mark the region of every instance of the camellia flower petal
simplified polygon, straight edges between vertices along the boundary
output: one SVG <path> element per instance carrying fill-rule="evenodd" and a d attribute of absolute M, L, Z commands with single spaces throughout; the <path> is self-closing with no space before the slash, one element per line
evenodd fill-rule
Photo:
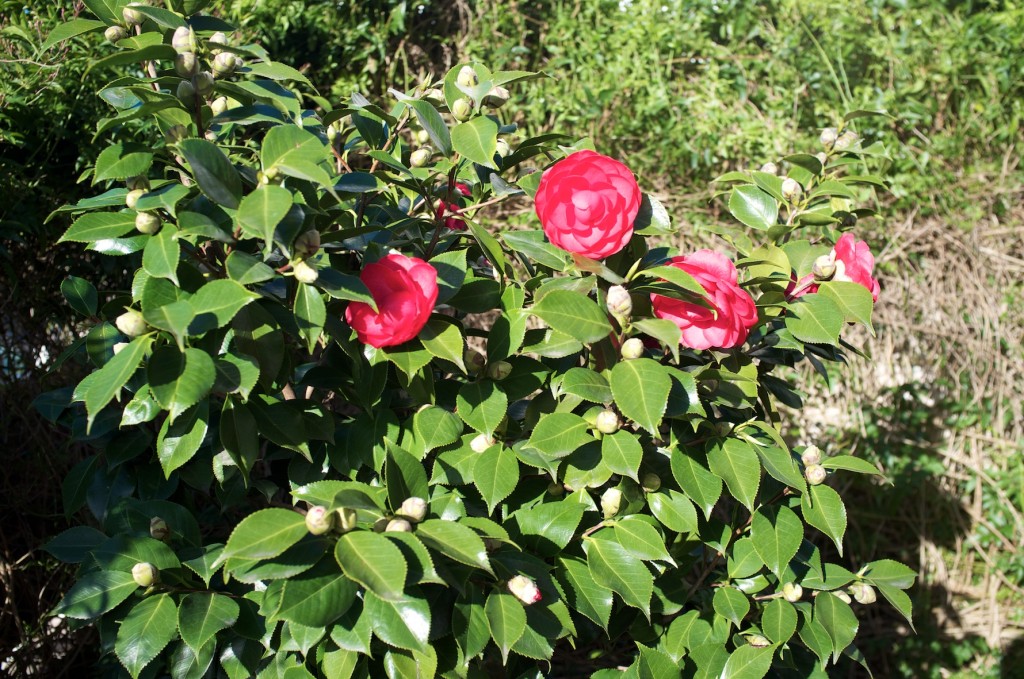
<path fill-rule="evenodd" d="M 546 235 L 553 244 L 569 252 L 582 255 L 596 260 L 605 258 L 621 250 L 632 237 L 634 221 L 639 211 L 642 195 L 635 178 L 626 166 L 618 161 L 589 150 L 584 150 L 572 154 L 545 171 L 541 179 L 535 199 L 535 208 Z"/>
<path fill-rule="evenodd" d="M 379 309 L 375 312 L 370 305 L 359 302 L 351 302 L 345 310 L 345 319 L 356 332 L 360 341 L 378 348 L 399 345 L 416 337 L 429 318 L 438 295 L 437 272 L 433 267 L 420 259 L 399 254 L 392 254 L 364 267 L 359 277 L 370 291 Z"/>

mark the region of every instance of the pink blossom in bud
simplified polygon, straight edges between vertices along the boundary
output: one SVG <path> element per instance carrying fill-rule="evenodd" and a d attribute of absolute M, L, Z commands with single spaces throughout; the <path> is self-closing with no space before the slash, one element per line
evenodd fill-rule
<path fill-rule="evenodd" d="M 529 605 L 540 601 L 542 597 L 541 593 L 535 582 L 531 579 L 523 575 L 518 575 L 508 580 L 508 587 L 510 592 L 525 605 Z"/>

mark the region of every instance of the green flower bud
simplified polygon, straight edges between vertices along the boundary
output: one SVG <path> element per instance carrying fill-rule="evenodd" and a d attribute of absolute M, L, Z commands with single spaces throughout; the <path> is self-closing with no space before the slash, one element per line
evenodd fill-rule
<path fill-rule="evenodd" d="M 357 512 L 353 509 L 345 507 L 346 508 L 339 508 L 336 512 L 337 517 L 336 521 L 336 525 L 339 531 L 343 533 L 351 531 L 356 527 L 357 521 Z"/>
<path fill-rule="evenodd" d="M 617 488 L 609 488 L 602 494 L 600 502 L 602 512 L 604 519 L 610 519 L 617 515 L 620 509 L 623 496 L 622 492 Z"/>
<path fill-rule="evenodd" d="M 313 535 L 322 535 L 332 530 L 334 526 L 336 514 L 328 510 L 322 506 L 313 506 L 307 512 L 305 518 L 305 524 L 308 531 Z"/>
<path fill-rule="evenodd" d="M 146 562 L 139 562 L 134 565 L 132 569 L 132 577 L 138 586 L 146 588 L 150 587 L 159 582 L 159 571 L 153 564 Z"/>
<path fill-rule="evenodd" d="M 487 376 L 493 380 L 499 381 L 505 379 L 512 371 L 512 365 L 506 361 L 499 361 L 489 365 L 487 369 Z"/>
<path fill-rule="evenodd" d="M 150 536 L 155 539 L 162 541 L 166 540 L 170 535 L 170 530 L 166 522 L 161 517 L 152 517 L 150 523 Z"/>
<path fill-rule="evenodd" d="M 431 88 L 422 93 L 421 99 L 425 100 L 437 106 L 444 104 L 445 100 L 442 90 L 435 88 Z"/>
<path fill-rule="evenodd" d="M 766 173 L 774 175 L 778 175 L 778 166 L 773 162 L 767 162 L 760 167 L 760 171 Z"/>
<path fill-rule="evenodd" d="M 807 481 L 812 485 L 819 485 L 824 482 L 827 476 L 827 470 L 819 464 L 813 464 L 807 467 L 804 474 Z"/>
<path fill-rule="evenodd" d="M 801 454 L 801 460 L 805 466 L 818 465 L 820 464 L 822 458 L 820 449 L 816 446 L 809 444 Z"/>
<path fill-rule="evenodd" d="M 856 582 L 848 587 L 847 591 L 858 603 L 866 605 L 875 603 L 877 597 L 874 588 L 867 584 L 862 582 Z"/>
<path fill-rule="evenodd" d="M 834 277 L 837 270 L 837 264 L 833 254 L 826 254 L 816 258 L 812 267 L 812 273 L 816 281 L 829 281 Z"/>
<path fill-rule="evenodd" d="M 783 596 L 788 602 L 793 603 L 800 601 L 803 595 L 803 590 L 801 585 L 791 582 L 785 584 L 783 587 Z"/>
<path fill-rule="evenodd" d="M 764 636 L 757 634 L 751 634 L 746 636 L 746 641 L 748 645 L 757 648 L 766 648 L 771 646 L 771 642 Z"/>
<path fill-rule="evenodd" d="M 312 284 L 317 280 L 319 275 L 317 269 L 301 259 L 293 264 L 293 274 L 296 280 L 305 284 Z"/>
<path fill-rule="evenodd" d="M 401 518 L 396 518 L 389 521 L 385 529 L 385 532 L 412 532 L 412 526 L 409 521 Z"/>
<path fill-rule="evenodd" d="M 149 185 L 148 178 L 143 175 L 138 175 L 125 180 L 126 186 L 129 190 L 142 189 L 148 189 Z"/>
<path fill-rule="evenodd" d="M 157 215 L 146 212 L 141 212 L 137 214 L 135 221 L 135 227 L 140 233 L 152 235 L 158 232 L 161 226 L 161 220 Z"/>
<path fill-rule="evenodd" d="M 471 100 L 467 98 L 460 98 L 453 103 L 451 112 L 457 121 L 466 121 L 472 116 L 473 110 L 473 106 Z"/>
<path fill-rule="evenodd" d="M 468 372 L 471 375 L 480 373 L 486 367 L 486 359 L 484 355 L 475 349 L 468 348 L 464 351 L 463 360 Z"/>
<path fill-rule="evenodd" d="M 497 442 L 493 437 L 483 434 L 479 434 L 470 441 L 470 446 L 473 451 L 477 453 L 483 453 Z"/>
<path fill-rule="evenodd" d="M 215 77 L 225 77 L 231 75 L 235 70 L 238 64 L 238 59 L 233 53 L 227 52 L 221 52 L 215 56 L 212 63 L 212 67 Z"/>
<path fill-rule="evenodd" d="M 228 46 L 229 43 L 226 34 L 218 31 L 211 36 L 208 41 L 208 46 L 210 53 L 216 55 L 222 53 L 218 46 Z"/>
<path fill-rule="evenodd" d="M 427 144 L 430 140 L 430 136 L 428 132 L 423 129 L 419 129 L 416 133 L 415 137 L 417 142 L 422 145 Z"/>
<path fill-rule="evenodd" d="M 133 2 L 122 10 L 122 17 L 129 28 L 141 25 L 146 20 L 146 16 L 144 14 L 133 8 L 136 7 L 141 6 L 141 3 Z"/>
<path fill-rule="evenodd" d="M 146 192 L 144 189 L 135 189 L 127 193 L 125 197 L 125 204 L 130 209 L 135 209 L 138 201 Z"/>
<path fill-rule="evenodd" d="M 641 486 L 644 491 L 649 493 L 657 491 L 661 486 L 661 479 L 656 473 L 646 473 L 641 479 Z"/>
<path fill-rule="evenodd" d="M 411 153 L 409 162 L 412 167 L 417 168 L 425 166 L 430 160 L 433 154 L 431 147 L 422 147 Z"/>
<path fill-rule="evenodd" d="M 631 296 L 627 289 L 620 285 L 614 285 L 609 288 L 606 297 L 606 306 L 609 312 L 621 323 L 625 323 L 629 318 L 632 312 L 633 304 Z"/>
<path fill-rule="evenodd" d="M 493 88 L 486 94 L 482 100 L 483 105 L 493 109 L 497 109 L 508 103 L 510 96 L 509 92 L 506 88 L 499 86 Z"/>
<path fill-rule="evenodd" d="M 563 495 L 565 490 L 563 485 L 556 482 L 551 482 L 548 486 L 547 491 L 546 491 L 549 495 L 557 497 Z"/>
<path fill-rule="evenodd" d="M 189 130 L 183 125 L 178 124 L 170 127 L 165 133 L 165 138 L 166 142 L 171 144 L 176 143 L 189 136 Z"/>
<path fill-rule="evenodd" d="M 833 148 L 835 151 L 840 152 L 847 150 L 855 144 L 859 138 L 857 134 L 851 130 L 847 130 L 836 139 Z"/>
<path fill-rule="evenodd" d="M 314 255 L 319 251 L 321 244 L 321 237 L 319 232 L 315 229 L 310 229 L 297 237 L 293 245 L 293 251 L 296 257 L 305 259 Z"/>
<path fill-rule="evenodd" d="M 222 96 L 215 98 L 211 104 L 211 110 L 214 116 L 220 115 L 228 110 L 228 99 Z"/>
<path fill-rule="evenodd" d="M 214 88 L 214 79 L 212 74 L 206 71 L 202 71 L 193 76 L 194 90 L 204 97 L 210 94 Z"/>
<path fill-rule="evenodd" d="M 793 179 L 788 177 L 782 182 L 781 192 L 784 198 L 792 203 L 800 196 L 802 189 L 799 183 Z"/>
<path fill-rule="evenodd" d="M 172 46 L 179 54 L 183 53 L 196 52 L 198 48 L 195 32 L 191 27 L 181 26 L 174 30 L 171 42 Z"/>
<path fill-rule="evenodd" d="M 398 514 L 412 522 L 418 523 L 424 520 L 427 514 L 428 508 L 427 503 L 423 498 L 417 497 L 410 497 L 403 502 L 399 510 Z"/>
<path fill-rule="evenodd" d="M 176 95 L 179 101 L 189 110 L 193 110 L 196 105 L 195 97 L 196 91 L 192 84 L 189 80 L 183 80 L 178 85 L 176 91 Z"/>
<path fill-rule="evenodd" d="M 496 143 L 496 152 L 500 157 L 505 158 L 512 154 L 513 150 L 507 141 L 503 139 L 498 139 Z"/>
<path fill-rule="evenodd" d="M 196 73 L 198 63 L 195 54 L 191 52 L 185 52 L 177 55 L 175 59 L 175 72 L 183 78 L 189 78 Z"/>
<path fill-rule="evenodd" d="M 457 79 L 457 84 L 465 88 L 472 88 L 479 85 L 479 77 L 475 70 L 469 66 L 463 66 L 460 70 Z"/>
<path fill-rule="evenodd" d="M 622 344 L 621 351 L 621 357 L 626 360 L 636 359 L 642 357 L 644 352 L 644 347 L 643 342 L 638 338 L 634 337 L 628 339 Z"/>
<path fill-rule="evenodd" d="M 831 149 L 837 141 L 838 132 L 836 128 L 830 127 L 823 129 L 818 140 L 824 148 Z"/>
<path fill-rule="evenodd" d="M 107 28 L 104 33 L 105 39 L 110 43 L 115 43 L 128 37 L 128 32 L 121 26 L 115 25 Z"/>
<path fill-rule="evenodd" d="M 618 431 L 621 426 L 621 422 L 618 415 L 614 410 L 606 409 L 598 413 L 596 419 L 596 429 L 603 434 L 612 434 Z"/>

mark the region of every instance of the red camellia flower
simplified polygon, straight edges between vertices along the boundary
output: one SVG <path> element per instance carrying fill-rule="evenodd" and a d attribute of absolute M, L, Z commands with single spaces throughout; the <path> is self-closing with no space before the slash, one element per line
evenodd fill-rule
<path fill-rule="evenodd" d="M 454 212 L 460 210 L 461 206 L 455 203 L 449 203 L 443 200 L 439 201 L 436 211 L 436 218 L 440 220 L 445 217 L 446 212 Z M 464 220 L 454 214 L 445 218 L 444 221 L 446 227 L 451 230 L 465 231 L 468 228 Z M 471 195 L 471 191 L 467 185 L 462 183 L 456 183 L 454 187 L 458 192 L 467 197 Z"/>
<path fill-rule="evenodd" d="M 640 207 L 642 195 L 634 176 L 624 164 L 588 149 L 570 155 L 544 172 L 535 197 L 535 209 L 544 231 L 551 243 L 569 252 L 579 254 L 596 260 L 605 258 L 621 250 L 632 236 L 634 222 Z"/>
<path fill-rule="evenodd" d="M 681 344 L 694 349 L 729 348 L 742 344 L 758 320 L 756 308 L 752 297 L 738 285 L 738 273 L 732 262 L 722 254 L 709 250 L 701 250 L 687 256 L 673 258 L 668 264 L 691 274 L 706 290 L 713 309 L 689 302 L 655 294 L 650 295 L 655 316 L 675 323 L 682 330 Z"/>
<path fill-rule="evenodd" d="M 437 273 L 434 267 L 420 259 L 399 254 L 391 254 L 376 262 L 366 265 L 360 274 L 360 278 L 370 291 L 378 307 L 376 312 L 368 303 L 350 302 L 345 312 L 345 319 L 356 332 L 360 341 L 378 348 L 399 345 L 415 337 L 429 319 L 438 295 Z"/>
<path fill-rule="evenodd" d="M 874 265 L 874 258 L 867 243 L 863 241 L 857 241 L 852 233 L 845 233 L 839 239 L 829 254 L 818 259 L 815 263 L 815 268 L 824 270 L 832 276 L 822 276 L 822 280 L 853 282 L 862 285 L 872 294 L 873 301 L 877 302 L 880 291 L 879 282 L 872 276 Z M 790 288 L 791 298 L 797 298 L 805 294 L 817 292 L 818 286 L 815 282 L 815 273 L 807 275 Z"/>

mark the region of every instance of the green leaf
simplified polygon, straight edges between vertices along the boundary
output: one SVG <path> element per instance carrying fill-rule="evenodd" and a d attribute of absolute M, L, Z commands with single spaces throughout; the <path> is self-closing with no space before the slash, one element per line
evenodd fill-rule
<path fill-rule="evenodd" d="M 255 360 L 248 356 L 234 353 L 227 353 L 217 359 L 215 363 L 217 374 L 213 390 L 228 393 L 238 393 L 244 400 L 248 400 L 250 392 L 255 386 L 259 378 L 259 368 Z"/>
<path fill-rule="evenodd" d="M 242 308 L 260 296 L 250 291 L 236 281 L 224 279 L 219 279 L 205 283 L 189 300 L 196 316 L 189 329 L 191 334 L 198 335 L 228 325 Z"/>
<path fill-rule="evenodd" d="M 614 398 L 607 380 L 601 374 L 586 368 L 574 367 L 566 371 L 561 382 L 561 390 L 568 394 L 574 395 L 594 403 L 610 403 Z"/>
<path fill-rule="evenodd" d="M 874 334 L 871 322 L 873 307 L 872 294 L 867 288 L 858 283 L 847 281 L 831 281 L 820 284 L 818 293 L 832 300 L 843 315 L 845 321 L 862 323 Z"/>
<path fill-rule="evenodd" d="M 231 534 L 221 556 L 221 560 L 234 559 L 248 561 L 271 558 L 281 554 L 308 534 L 303 516 L 294 511 L 277 508 L 267 508 L 251 514 L 241 521 Z"/>
<path fill-rule="evenodd" d="M 745 594 L 732 586 L 724 586 L 716 589 L 713 598 L 713 606 L 716 613 L 724 617 L 737 627 L 741 627 L 742 621 L 750 610 L 750 603 Z"/>
<path fill-rule="evenodd" d="M 128 572 L 139 563 L 147 562 L 162 570 L 177 568 L 181 563 L 171 548 L 162 542 L 149 537 L 116 535 L 95 548 L 91 555 L 92 561 L 103 570 Z"/>
<path fill-rule="evenodd" d="M 96 312 L 98 301 L 98 295 L 95 287 L 87 280 L 70 275 L 61 282 L 61 292 L 72 308 L 79 313 L 85 316 L 93 316 Z"/>
<path fill-rule="evenodd" d="M 591 538 L 584 542 L 589 569 L 595 582 L 609 588 L 621 596 L 626 604 L 640 609 L 649 619 L 650 615 L 650 602 L 653 595 L 653 577 L 642 561 L 616 541 L 599 538 Z"/>
<path fill-rule="evenodd" d="M 413 110 L 420 125 L 428 134 L 433 144 L 442 155 L 451 156 L 453 149 L 452 138 L 446 123 L 437 110 L 432 104 L 426 101 L 401 96 L 397 97 Z"/>
<path fill-rule="evenodd" d="M 583 505 L 571 499 L 539 504 L 531 508 L 518 511 L 512 516 L 522 537 L 522 542 L 544 556 L 554 556 L 568 545 L 572 539 L 582 519 L 585 509 Z"/>
<path fill-rule="evenodd" d="M 572 608 L 588 618 L 607 631 L 614 598 L 612 590 L 596 582 L 586 562 L 581 559 L 575 558 L 561 557 L 558 562 L 562 567 L 562 578 L 566 587 L 566 601 Z"/>
<path fill-rule="evenodd" d="M 775 649 L 774 647 L 757 647 L 745 645 L 736 649 L 730 656 L 720 675 L 720 679 L 762 679 L 770 672 Z"/>
<path fill-rule="evenodd" d="M 117 51 L 93 62 L 88 67 L 87 72 L 97 69 L 128 64 L 136 64 L 148 61 L 173 60 L 177 54 L 170 44 L 152 44 L 137 49 Z M 114 23 L 121 22 L 120 14 Z"/>
<path fill-rule="evenodd" d="M 657 437 L 659 426 L 667 406 L 667 402 L 672 382 L 665 368 L 652 359 L 641 358 L 617 363 L 613 369 L 609 380 L 616 404 L 623 414 Z"/>
<path fill-rule="evenodd" d="M 93 180 L 93 185 L 104 180 L 121 180 L 146 174 L 153 163 L 153 155 L 147 147 L 139 144 L 119 142 L 109 146 L 101 152 L 97 158 Z"/>
<path fill-rule="evenodd" d="M 668 554 L 665 544 L 665 539 L 650 523 L 635 517 L 628 517 L 614 522 L 613 533 L 617 541 L 634 556 L 644 560 L 661 560 L 672 564 L 676 563 Z"/>
<path fill-rule="evenodd" d="M 456 413 L 468 425 L 479 432 L 489 435 L 495 431 L 505 417 L 508 406 L 508 398 L 492 380 L 482 380 L 475 382 L 467 383 L 460 388 L 456 402 Z"/>
<path fill-rule="evenodd" d="M 144 599 L 133 607 L 123 620 L 118 630 L 114 649 L 118 658 L 133 678 L 137 678 L 145 667 L 157 657 L 164 648 L 177 635 L 177 609 L 173 598 L 168 594 L 160 594 Z"/>
<path fill-rule="evenodd" d="M 294 313 L 299 331 L 306 342 L 307 352 L 313 352 L 323 332 L 323 328 L 326 321 L 326 306 L 319 291 L 311 285 L 299 283 L 294 304 Z"/>
<path fill-rule="evenodd" d="M 256 190 L 242 198 L 236 218 L 238 224 L 244 233 L 253 238 L 258 238 L 263 240 L 268 248 L 273 244 L 275 230 L 293 206 L 293 197 L 291 192 L 280 186 L 271 184 L 261 186 Z"/>
<path fill-rule="evenodd" d="M 614 473 L 629 477 L 639 483 L 638 471 L 643 457 L 643 449 L 635 434 L 621 430 L 609 435 L 603 436 L 601 440 L 601 454 L 603 463 Z"/>
<path fill-rule="evenodd" d="M 329 175 L 322 165 L 329 161 L 329 152 L 323 141 L 310 132 L 293 125 L 279 125 L 271 128 L 263 139 L 261 157 L 264 172 L 274 168 L 286 175 L 313 182 L 333 191 L 333 185 Z"/>
<path fill-rule="evenodd" d="M 212 358 L 204 350 L 192 348 L 187 349 L 183 352 L 172 346 L 166 345 L 155 350 L 147 368 L 147 375 L 152 393 L 162 408 L 169 411 L 169 418 L 172 422 L 182 413 L 205 397 L 213 386 L 216 376 L 216 370 Z M 174 305 L 189 304 L 186 302 L 179 302 Z"/>
<path fill-rule="evenodd" d="M 799 340 L 804 342 L 837 345 L 844 322 L 843 311 L 827 296 L 815 293 L 804 296 L 790 303 L 786 317 L 786 328 Z"/>
<path fill-rule="evenodd" d="M 779 506 L 776 514 L 763 507 L 753 514 L 751 528 L 751 538 L 755 549 L 765 565 L 774 573 L 780 577 L 795 555 L 803 541 L 804 534 L 802 521 L 792 510 L 785 506 Z"/>
<path fill-rule="evenodd" d="M 869 582 L 876 585 L 883 585 L 903 590 L 910 588 L 913 584 L 917 575 L 915 571 L 903 564 L 889 559 L 870 562 L 865 569 L 863 577 Z"/>
<path fill-rule="evenodd" d="M 774 599 L 764 607 L 761 620 L 761 627 L 766 636 L 772 641 L 779 644 L 784 643 L 790 639 L 796 631 L 798 619 L 796 611 L 793 605 L 784 599 Z"/>
<path fill-rule="evenodd" d="M 438 272 L 438 286 L 439 290 L 437 304 L 445 303 L 457 294 L 464 282 L 467 274 L 466 253 L 464 249 L 448 251 L 431 258 L 429 262 Z"/>
<path fill-rule="evenodd" d="M 242 196 L 242 186 L 239 174 L 223 151 L 216 144 L 200 139 L 185 139 L 178 143 L 178 149 L 189 165 L 200 190 L 215 203 L 226 208 L 238 209 Z"/>
<path fill-rule="evenodd" d="M 205 400 L 187 410 L 173 422 L 169 416 L 164 421 L 157 437 L 157 454 L 166 476 L 190 460 L 199 449 L 207 433 L 209 417 L 209 400 Z"/>
<path fill-rule="evenodd" d="M 228 276 L 233 280 L 241 285 L 249 285 L 266 281 L 275 277 L 275 271 L 256 257 L 235 249 L 228 257 L 225 266 Z"/>
<path fill-rule="evenodd" d="M 180 353 L 185 350 L 184 341 L 188 334 L 189 328 L 196 314 L 192 304 L 187 300 L 182 300 L 154 308 L 146 308 L 143 313 L 144 320 L 151 326 L 171 333 L 175 339 Z"/>
<path fill-rule="evenodd" d="M 177 271 L 180 255 L 180 247 L 176 237 L 176 230 L 169 224 L 165 224 L 159 232 L 148 239 L 145 246 L 143 256 L 143 268 L 150 276 L 169 279 L 176 285 L 178 284 Z"/>
<path fill-rule="evenodd" d="M 585 343 L 596 342 L 608 336 L 613 331 L 605 314 L 594 301 L 580 294 L 567 290 L 553 290 L 547 294 L 528 311 L 539 317 L 551 328 Z"/>
<path fill-rule="evenodd" d="M 644 270 L 640 272 L 642 275 L 652 277 L 669 282 L 683 290 L 691 292 L 702 298 L 706 296 L 707 292 L 695 278 L 690 274 L 677 267 L 669 265 L 663 265 Z"/>
<path fill-rule="evenodd" d="M 455 522 L 431 519 L 417 525 L 416 535 L 431 549 L 461 563 L 492 573 L 491 567 L 483 541 L 475 531 L 468 527 Z"/>
<path fill-rule="evenodd" d="M 532 432 L 527 444 L 531 448 L 538 451 L 549 459 L 562 459 L 587 444 L 595 440 L 588 432 L 590 426 L 581 416 L 570 413 L 562 413 L 556 412 L 543 415 Z"/>
<path fill-rule="evenodd" d="M 83 576 L 72 586 L 55 610 L 55 613 L 78 619 L 94 619 L 116 607 L 139 588 L 130 572 L 105 571 L 94 571 Z"/>
<path fill-rule="evenodd" d="M 333 562 L 325 559 L 312 569 L 300 575 L 288 578 L 285 582 L 280 607 L 275 614 L 278 618 L 311 627 L 322 628 L 327 627 L 348 610 L 356 598 L 357 588 L 355 582 L 341 573 Z M 389 541 L 376 534 L 359 532 L 348 535 L 371 535 L 386 542 Z M 404 565 L 404 558 L 399 554 L 399 563 Z"/>
<path fill-rule="evenodd" d="M 523 635 L 526 629 L 527 622 L 526 613 L 522 604 L 512 594 L 503 592 L 493 592 L 488 596 L 485 606 L 485 612 L 490 632 L 502 655 L 503 663 L 507 663 L 509 650 Z"/>
<path fill-rule="evenodd" d="M 813 620 L 825 630 L 831 640 L 834 651 L 834 657 L 837 661 L 842 651 L 853 642 L 859 628 L 859 621 L 850 606 L 831 593 L 822 591 L 814 600 L 814 607 Z"/>
<path fill-rule="evenodd" d="M 76 388 L 74 396 L 75 400 L 84 401 L 88 415 L 88 424 L 90 428 L 97 414 L 114 398 L 135 372 L 153 342 L 152 336 L 144 335 L 134 339 L 99 370 L 85 377 Z"/>
<path fill-rule="evenodd" d="M 827 485 L 810 486 L 809 492 L 801 497 L 801 507 L 804 519 L 809 524 L 817 528 L 831 538 L 834 542 L 840 555 L 843 551 L 842 542 L 847 526 L 847 512 L 842 500 L 836 491 Z"/>
<path fill-rule="evenodd" d="M 64 563 L 80 563 L 85 560 L 89 552 L 108 539 L 105 534 L 94 528 L 87 526 L 76 526 L 63 532 L 44 545 L 43 549 Z"/>
<path fill-rule="evenodd" d="M 682 533 L 697 531 L 697 515 L 694 506 L 686 496 L 673 490 L 663 488 L 656 492 L 647 494 L 647 500 L 653 514 L 667 529 Z"/>
<path fill-rule="evenodd" d="M 138 11 L 160 26 L 167 28 L 176 28 L 188 25 L 178 14 L 169 10 L 158 7 L 154 7 L 143 5 L 138 5 Z"/>
<path fill-rule="evenodd" d="M 76 220 L 61 237 L 57 242 L 65 242 L 92 243 L 98 241 L 118 238 L 135 230 L 135 214 L 125 212 L 98 212 L 83 215 Z"/>
<path fill-rule="evenodd" d="M 461 330 L 457 325 L 433 317 L 420 331 L 419 338 L 424 348 L 433 356 L 450 362 L 465 372 L 466 368 L 463 361 L 465 343 Z"/>
<path fill-rule="evenodd" d="M 832 642 L 827 633 L 821 625 L 807 617 L 799 630 L 799 637 L 809 649 L 811 649 L 819 658 L 824 666 L 833 651 Z"/>
<path fill-rule="evenodd" d="M 848 455 L 840 455 L 827 458 L 822 461 L 822 466 L 827 469 L 837 469 L 851 471 L 859 473 L 875 475 L 881 475 L 881 472 L 871 463 L 863 459 Z"/>
<path fill-rule="evenodd" d="M 95 31 L 106 26 L 105 22 L 87 19 L 72 19 L 57 26 L 50 32 L 47 38 L 39 47 L 40 51 L 45 51 L 60 42 L 90 32 Z"/>
<path fill-rule="evenodd" d="M 474 482 L 488 506 L 488 513 L 493 513 L 496 505 L 510 495 L 516 488 L 520 478 L 519 464 L 514 452 L 503 445 L 493 445 L 481 453 L 474 466 Z"/>
<path fill-rule="evenodd" d="M 284 358 L 285 351 L 283 334 L 272 317 L 259 304 L 251 304 L 239 311 L 231 323 L 235 333 L 234 345 L 240 353 L 253 357 L 257 361 L 260 371 L 260 382 L 266 389 L 274 384 Z"/>
<path fill-rule="evenodd" d="M 756 445 L 756 449 L 768 474 L 783 483 L 801 492 L 806 492 L 806 481 L 789 450 L 781 447 L 770 445 Z"/>
<path fill-rule="evenodd" d="M 404 597 L 404 589 L 408 568 L 402 552 L 390 541 L 382 535 L 366 531 L 353 531 L 340 536 L 335 549 L 335 557 L 347 577 L 357 582 L 382 599 L 393 601 L 401 601 Z"/>
<path fill-rule="evenodd" d="M 363 617 L 367 617 L 371 622 L 374 634 L 386 643 L 399 648 L 416 651 L 423 651 L 428 641 L 431 627 L 431 615 L 428 601 L 422 596 L 411 595 L 392 600 L 385 600 L 368 591 L 365 595 Z"/>
<path fill-rule="evenodd" d="M 412 427 L 416 441 L 424 454 L 455 442 L 463 432 L 463 423 L 456 415 L 442 408 L 430 405 L 420 410 L 413 416 Z"/>
<path fill-rule="evenodd" d="M 481 116 L 456 125 L 451 131 L 451 140 L 452 146 L 456 152 L 476 163 L 493 169 L 497 169 L 493 159 L 497 149 L 498 124 L 489 117 Z"/>
<path fill-rule="evenodd" d="M 731 214 L 738 220 L 749 227 L 762 230 L 767 230 L 776 224 L 778 218 L 779 206 L 776 200 L 766 192 L 753 185 L 742 185 L 734 188 L 730 197 L 728 207 Z"/>
<path fill-rule="evenodd" d="M 760 483 L 761 467 L 759 457 L 751 445 L 739 439 L 731 438 L 716 443 L 708 449 L 707 456 L 710 470 L 725 481 L 730 493 L 752 512 Z"/>
<path fill-rule="evenodd" d="M 425 469 L 418 459 L 407 451 L 386 439 L 387 455 L 384 470 L 388 496 L 393 507 L 399 507 L 405 499 L 412 497 L 427 498 L 429 493 L 428 482 Z"/>
<path fill-rule="evenodd" d="M 724 483 L 720 477 L 712 473 L 696 459 L 695 452 L 685 445 L 672 451 L 670 461 L 673 476 L 683 491 L 703 512 L 706 519 L 710 519 L 711 512 L 721 495 Z"/>
<path fill-rule="evenodd" d="M 912 605 L 912 600 L 901 590 L 891 586 L 880 583 L 876 585 L 878 590 L 890 604 L 894 606 L 907 621 L 913 630 L 914 628 Z"/>
<path fill-rule="evenodd" d="M 188 594 L 182 598 L 178 608 L 178 625 L 182 639 L 196 654 L 219 631 L 233 626 L 239 617 L 239 605 L 231 598 L 223 595 L 207 592 Z"/>

